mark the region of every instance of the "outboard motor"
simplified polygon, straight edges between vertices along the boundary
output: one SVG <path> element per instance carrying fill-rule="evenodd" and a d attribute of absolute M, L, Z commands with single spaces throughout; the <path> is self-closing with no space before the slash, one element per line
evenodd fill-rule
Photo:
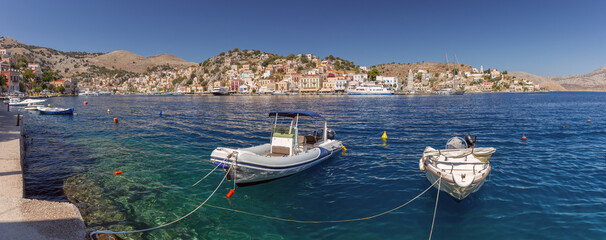
<path fill-rule="evenodd" d="M 476 143 L 476 139 L 477 137 L 475 138 L 473 137 L 469 134 L 467 134 L 464 139 L 467 144 L 468 149 L 469 148 L 473 148 L 474 147 Z"/>
<path fill-rule="evenodd" d="M 333 140 L 336 134 L 336 132 L 332 129 L 328 129 L 327 132 L 327 138 Z"/>

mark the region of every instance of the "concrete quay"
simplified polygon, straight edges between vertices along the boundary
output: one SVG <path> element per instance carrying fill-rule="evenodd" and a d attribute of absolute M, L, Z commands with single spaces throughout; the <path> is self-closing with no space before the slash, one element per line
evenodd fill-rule
<path fill-rule="evenodd" d="M 7 106 L 3 105 L 0 110 L 0 239 L 7 240 L 38 240 L 47 239 L 51 240 L 78 239 L 86 239 L 86 227 L 78 209 L 73 204 L 65 202 L 57 202 L 29 199 L 24 198 L 23 167 L 24 154 L 23 153 L 22 122 L 17 126 L 17 109 L 7 110 Z"/>

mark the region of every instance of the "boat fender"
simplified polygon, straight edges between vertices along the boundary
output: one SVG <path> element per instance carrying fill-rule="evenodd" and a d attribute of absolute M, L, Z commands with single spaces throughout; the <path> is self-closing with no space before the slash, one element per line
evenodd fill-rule
<path fill-rule="evenodd" d="M 230 197 L 234 194 L 235 190 L 236 189 L 231 189 L 226 195 L 227 198 L 232 198 Z"/>
<path fill-rule="evenodd" d="M 419 161 L 419 167 L 420 171 L 425 171 L 426 169 L 425 162 L 424 164 L 423 158 L 423 156 Z"/>

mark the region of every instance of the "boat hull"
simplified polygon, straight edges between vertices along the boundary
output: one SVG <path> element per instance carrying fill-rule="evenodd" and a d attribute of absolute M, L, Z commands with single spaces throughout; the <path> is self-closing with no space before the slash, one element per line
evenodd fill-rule
<path fill-rule="evenodd" d="M 461 187 L 456 184 L 448 175 L 443 175 L 442 179 L 439 186 L 440 190 L 447 193 L 454 198 L 459 201 L 463 200 L 472 193 L 477 192 L 481 188 L 485 181 L 485 177 L 473 182 L 470 186 L 465 187 Z M 438 180 L 439 176 L 436 172 L 428 168 L 425 172 L 426 173 L 426 177 L 431 184 Z M 438 184 L 433 186 L 438 190 Z"/>
<path fill-rule="evenodd" d="M 74 109 L 72 108 L 61 110 L 45 110 L 44 108 L 40 108 L 38 109 L 40 113 L 40 114 L 55 115 L 73 115 L 74 111 Z"/>
<path fill-rule="evenodd" d="M 249 148 L 241 149 L 218 148 L 213 151 L 210 160 L 213 164 L 222 168 L 227 172 L 230 166 L 233 166 L 228 175 L 229 179 L 234 179 L 239 186 L 247 186 L 271 181 L 298 173 L 314 166 L 328 159 L 338 152 L 342 151 L 342 144 L 338 141 L 332 141 L 332 142 L 296 155 L 281 157 L 267 157 L 259 155 L 269 151 L 269 144 L 262 145 Z M 234 152 L 238 152 L 238 156 L 229 155 Z"/>
<path fill-rule="evenodd" d="M 489 159 L 492 154 L 496 151 L 494 148 L 479 148 L 451 149 L 437 150 L 427 146 L 422 157 L 419 161 L 419 169 L 425 172 L 427 178 L 430 183 L 434 183 L 441 178 L 439 189 L 447 193 L 457 200 L 462 200 L 471 194 L 479 190 L 482 186 L 491 170 Z M 438 188 L 438 184 L 433 186 Z"/>
<path fill-rule="evenodd" d="M 393 92 L 379 93 L 372 93 L 356 92 L 349 92 L 346 94 L 351 95 L 394 95 L 394 93 Z"/>

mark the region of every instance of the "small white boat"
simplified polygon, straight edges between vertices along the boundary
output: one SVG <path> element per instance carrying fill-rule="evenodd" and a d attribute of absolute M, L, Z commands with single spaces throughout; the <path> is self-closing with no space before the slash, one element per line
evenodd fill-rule
<path fill-rule="evenodd" d="M 28 99 L 22 100 L 22 101 L 17 98 L 11 98 L 9 104 L 11 106 L 27 106 L 28 104 L 32 104 L 41 103 L 46 101 L 46 99 Z"/>
<path fill-rule="evenodd" d="M 217 148 L 211 153 L 210 160 L 213 164 L 222 168 L 228 173 L 228 179 L 234 179 L 239 186 L 253 185 L 292 175 L 307 169 L 331 157 L 334 153 L 343 150 L 342 141 L 334 140 L 335 132 L 327 128 L 326 119 L 317 113 L 308 111 L 283 111 L 269 113 L 270 117 L 274 118 L 274 124 L 270 143 L 246 148 L 227 148 L 221 147 Z M 300 118 L 310 118 L 323 120 L 323 130 L 317 131 L 299 129 Z M 303 126 L 309 126 L 306 121 Z"/>
<path fill-rule="evenodd" d="M 272 92 L 272 95 L 287 95 L 289 94 L 285 91 L 279 90 Z"/>
<path fill-rule="evenodd" d="M 31 103 L 29 104 L 23 109 L 28 110 L 34 110 L 34 111 L 38 110 L 39 107 L 43 107 L 44 106 L 37 103 Z"/>
<path fill-rule="evenodd" d="M 489 161 L 490 157 L 496 151 L 493 147 L 481 148 L 475 148 L 475 140 L 468 134 L 464 140 L 458 137 L 451 138 L 448 142 L 445 150 L 437 150 L 428 146 L 424 151 L 419 163 L 419 167 L 421 171 L 425 171 L 427 179 L 432 183 L 436 182 L 441 176 L 440 190 L 446 192 L 459 201 L 465 198 L 470 194 L 479 190 L 483 184 L 491 169 Z M 438 184 L 433 186 L 438 188 Z"/>

